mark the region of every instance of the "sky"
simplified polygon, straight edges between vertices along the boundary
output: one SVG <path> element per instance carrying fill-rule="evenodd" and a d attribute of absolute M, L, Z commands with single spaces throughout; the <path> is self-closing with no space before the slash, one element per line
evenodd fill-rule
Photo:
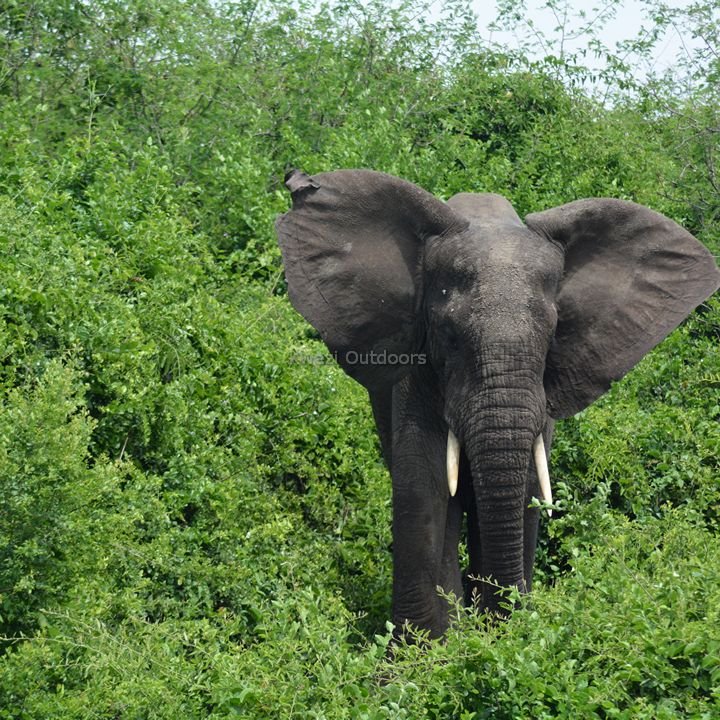
<path fill-rule="evenodd" d="M 606 46 L 614 50 L 617 42 L 637 37 L 643 26 L 650 27 L 651 23 L 646 16 L 647 10 L 639 0 L 623 0 L 618 9 L 614 18 L 608 22 L 602 33 L 602 38 Z M 493 32 L 486 27 L 495 19 L 498 9 L 494 0 L 474 0 L 472 6 L 478 18 L 481 31 L 486 39 L 511 47 L 518 47 L 518 39 L 528 35 L 529 29 L 521 23 L 514 32 Z M 678 53 L 693 42 L 689 37 L 681 37 L 677 32 L 668 32 L 656 48 L 651 66 L 646 64 L 637 68 L 638 75 L 645 75 L 651 71 L 661 72 L 672 65 Z M 541 0 L 527 0 L 527 18 L 548 37 L 555 36 L 553 29 L 558 25 L 558 21 L 550 10 L 541 8 L 545 3 Z M 596 17 L 598 9 L 606 7 L 608 3 L 603 0 L 575 0 L 570 3 L 573 12 L 584 11 L 588 18 Z M 578 49 L 586 43 L 581 39 L 574 43 L 568 43 L 568 50 Z M 675 0 L 668 3 L 679 8 L 688 4 L 689 0 Z M 577 21 L 569 26 L 578 28 Z M 442 0 L 438 0 L 438 5 L 442 5 Z"/>

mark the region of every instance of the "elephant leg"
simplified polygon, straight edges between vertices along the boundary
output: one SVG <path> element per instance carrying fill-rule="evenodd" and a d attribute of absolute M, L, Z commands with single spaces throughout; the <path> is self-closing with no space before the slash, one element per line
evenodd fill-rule
<path fill-rule="evenodd" d="M 482 558 L 480 536 L 477 518 L 477 510 L 473 507 L 468 509 L 467 516 L 467 545 L 469 557 L 469 565 L 465 573 L 465 602 L 468 607 L 479 606 L 482 599 L 482 585 L 481 581 L 482 573 Z"/>
<path fill-rule="evenodd" d="M 453 593 L 458 601 L 462 601 L 464 597 L 458 554 L 458 549 L 462 527 L 463 511 L 459 496 L 449 498 L 447 505 L 447 512 L 445 528 L 445 535 L 441 566 L 440 585 L 446 593 Z"/>
<path fill-rule="evenodd" d="M 540 512 L 538 508 L 526 507 L 524 514 L 524 569 L 525 591 L 530 592 L 532 585 L 532 580 L 534 568 Z M 526 503 L 530 503 L 529 496 Z M 534 492 L 533 495 L 537 496 Z"/>
<path fill-rule="evenodd" d="M 393 616 L 397 636 L 405 635 L 412 628 L 429 631 L 431 637 L 440 637 L 448 626 L 448 608 L 437 589 L 448 579 L 450 562 L 447 546 L 455 532 L 451 526 L 448 534 L 448 494 L 445 464 L 447 430 L 442 422 L 431 410 L 431 403 L 423 396 L 421 388 L 411 377 L 396 384 L 393 393 L 393 439 L 391 472 L 393 484 Z"/>
<path fill-rule="evenodd" d="M 538 529 L 540 514 L 540 509 L 528 507 L 532 497 L 540 497 L 539 482 L 534 463 L 530 462 L 529 473 L 527 486 L 528 490 L 526 498 L 527 502 L 524 517 L 524 575 L 527 593 L 531 591 L 535 556 L 536 552 Z M 548 459 L 554 432 L 554 420 L 548 417 L 543 434 L 543 438 Z"/>
<path fill-rule="evenodd" d="M 465 571 L 463 579 L 465 604 L 469 607 L 480 604 L 482 595 L 482 584 L 479 580 L 482 576 L 482 554 L 476 502 L 469 463 L 464 451 L 461 455 L 460 467 L 459 496 L 463 510 L 467 516 L 467 547 L 469 559 L 469 564 Z"/>

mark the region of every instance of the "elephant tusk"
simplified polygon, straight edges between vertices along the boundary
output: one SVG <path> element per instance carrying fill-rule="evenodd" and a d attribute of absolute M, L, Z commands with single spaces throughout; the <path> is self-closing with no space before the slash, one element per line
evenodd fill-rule
<path fill-rule="evenodd" d="M 447 451 L 447 477 L 450 496 L 454 497 L 457 491 L 459 470 L 460 452 L 460 445 L 459 441 L 450 428 L 448 432 Z"/>
<path fill-rule="evenodd" d="M 547 460 L 543 438 L 542 434 L 539 434 L 533 445 L 533 455 L 540 488 L 541 499 L 547 503 L 552 503 L 552 494 Z M 548 507 L 548 516 L 552 517 L 552 510 Z"/>

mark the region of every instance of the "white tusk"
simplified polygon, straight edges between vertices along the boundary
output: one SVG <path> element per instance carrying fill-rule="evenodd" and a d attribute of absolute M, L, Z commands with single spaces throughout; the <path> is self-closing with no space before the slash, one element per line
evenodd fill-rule
<path fill-rule="evenodd" d="M 543 437 L 540 433 L 533 444 L 533 455 L 540 488 L 541 499 L 547 503 L 552 503 L 552 494 L 548 467 Z M 552 517 L 552 510 L 548 507 L 548 516 Z"/>
<path fill-rule="evenodd" d="M 460 445 L 459 441 L 450 428 L 448 432 L 447 451 L 447 477 L 450 496 L 454 497 L 457 491 L 459 470 L 460 454 Z"/>

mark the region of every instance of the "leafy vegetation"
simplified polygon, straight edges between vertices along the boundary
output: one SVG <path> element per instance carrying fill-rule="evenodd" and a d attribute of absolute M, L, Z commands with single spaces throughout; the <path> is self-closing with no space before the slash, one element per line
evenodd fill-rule
<path fill-rule="evenodd" d="M 673 74 L 637 81 L 613 54 L 597 83 L 576 57 L 511 52 L 481 43 L 466 5 L 452 1 L 434 21 L 420 1 L 285 5 L 279 2 L 15 0 L 0 14 L 0 484 L 0 717 L 5 718 L 591 718 L 711 718 L 720 712 L 720 516 L 720 302 L 712 298 L 597 404 L 560 427 L 551 458 L 561 513 L 542 529 L 536 592 L 501 627 L 461 610 L 445 644 L 397 649 L 394 664 L 386 663 L 391 582 L 389 481 L 381 461 L 364 392 L 341 373 L 286 298 L 272 220 L 289 204 L 281 182 L 286 168 L 370 167 L 401 175 L 444 197 L 462 189 L 503 192 L 524 213 L 589 195 L 637 199 L 679 220 L 717 253 L 720 248 L 720 191 L 718 187 L 718 19 L 715 5 L 698 3 L 682 15 L 654 2 L 654 32 L 673 22 L 704 41 Z M 648 37 L 634 51 L 652 52 Z M 589 47 L 601 36 L 587 27 Z"/>

